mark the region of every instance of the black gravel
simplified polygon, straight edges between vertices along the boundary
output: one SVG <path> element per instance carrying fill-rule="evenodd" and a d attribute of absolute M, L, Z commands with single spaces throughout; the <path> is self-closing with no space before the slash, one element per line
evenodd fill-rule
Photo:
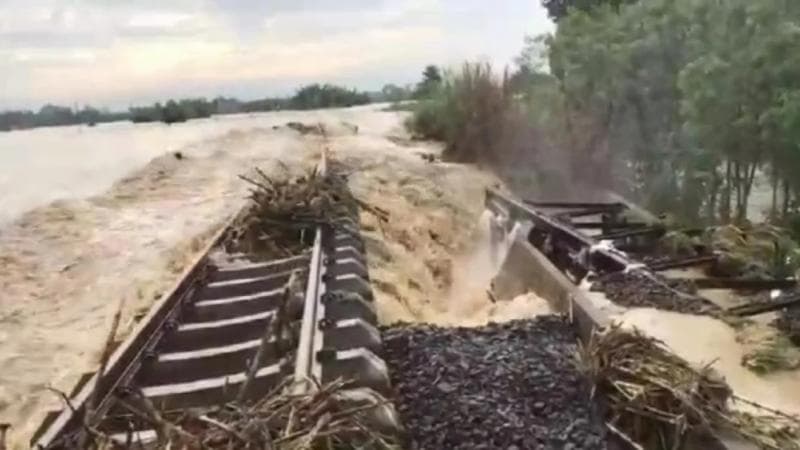
<path fill-rule="evenodd" d="M 710 315 L 723 312 L 720 307 L 696 294 L 696 286 L 689 280 L 673 280 L 654 275 L 660 282 L 655 281 L 639 272 L 633 271 L 628 273 L 616 272 L 599 277 L 592 285 L 592 290 L 604 292 L 609 300 L 619 305 L 627 307 L 650 307 L 663 310 L 700 315 Z"/>
<path fill-rule="evenodd" d="M 494 449 L 513 450 L 540 449 L 607 449 L 605 431 L 591 403 L 588 384 L 575 367 L 576 337 L 570 327 L 558 316 L 545 316 L 531 320 L 489 325 L 481 328 L 445 328 L 423 325 L 396 325 L 383 329 L 384 354 L 395 392 L 395 403 L 406 432 L 406 450 Z"/>

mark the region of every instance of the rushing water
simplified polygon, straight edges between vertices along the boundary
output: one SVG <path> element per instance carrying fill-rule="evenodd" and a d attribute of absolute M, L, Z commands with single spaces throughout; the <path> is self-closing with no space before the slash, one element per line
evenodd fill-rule
<path fill-rule="evenodd" d="M 305 135 L 282 125 L 295 120 L 311 125 L 323 121 L 330 140 L 342 149 L 384 147 L 390 142 L 376 137 L 401 123 L 399 116 L 370 110 L 366 108 L 224 116 L 174 125 L 117 123 L 88 127 L 44 128 L 0 134 L 0 367 L 0 422 L 12 422 L 11 448 L 25 448 L 24 443 L 46 410 L 60 407 L 59 398 L 44 388 L 50 386 L 69 391 L 80 373 L 95 368 L 99 346 L 107 333 L 110 319 L 122 304 L 121 337 L 131 330 L 134 315 L 147 310 L 154 299 L 166 292 L 208 239 L 244 202 L 248 186 L 235 176 L 259 167 L 269 174 L 286 174 L 278 160 L 297 171 L 318 158 L 323 141 L 313 134 Z M 178 160 L 166 152 L 180 151 L 185 157 Z"/>
<path fill-rule="evenodd" d="M 116 180 L 130 171 L 140 167 L 159 154 L 179 149 L 191 151 L 191 144 L 236 128 L 247 128 L 264 124 L 269 118 L 268 114 L 220 116 L 168 126 L 162 123 L 140 124 L 121 122 L 102 124 L 92 127 L 85 126 L 51 127 L 0 133 L 0 224 L 7 222 L 28 209 L 62 198 L 80 198 L 97 194 L 106 189 Z"/>
<path fill-rule="evenodd" d="M 211 147 L 201 144 L 205 141 L 233 130 L 247 130 L 255 128 L 266 128 L 292 121 L 341 121 L 354 120 L 366 110 L 378 109 L 384 106 L 379 104 L 353 108 L 310 111 L 290 111 L 216 116 L 172 125 L 160 123 L 135 124 L 128 122 L 107 123 L 91 127 L 85 125 L 41 128 L 0 133 L 0 227 L 25 211 L 58 199 L 82 198 L 101 193 L 126 174 L 145 165 L 149 161 L 160 154 L 179 150 L 190 155 L 205 156 Z M 387 114 L 378 125 L 391 118 Z"/>

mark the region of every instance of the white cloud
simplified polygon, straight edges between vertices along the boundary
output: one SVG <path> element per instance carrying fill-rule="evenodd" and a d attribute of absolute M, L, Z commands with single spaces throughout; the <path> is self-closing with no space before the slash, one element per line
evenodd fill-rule
<path fill-rule="evenodd" d="M 534 0 L 508 0 L 492 3 L 479 0 L 397 0 L 381 2 L 362 0 L 174 0 L 170 2 L 150 0 L 74 0 L 66 4 L 52 0 L 8 0 L 0 5 L 0 97 L 0 106 L 35 105 L 50 101 L 66 103 L 81 102 L 118 105 L 160 97 L 203 94 L 209 96 L 232 91 L 254 98 L 309 81 L 353 80 L 373 86 L 386 82 L 412 82 L 424 63 L 450 64 L 479 56 L 504 64 L 521 48 L 523 35 L 549 26 Z"/>

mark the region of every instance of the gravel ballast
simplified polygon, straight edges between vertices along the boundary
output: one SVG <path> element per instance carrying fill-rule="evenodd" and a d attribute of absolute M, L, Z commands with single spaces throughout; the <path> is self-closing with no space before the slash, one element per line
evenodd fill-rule
<path fill-rule="evenodd" d="M 592 405 L 588 383 L 575 367 L 576 337 L 569 325 L 558 316 L 542 316 L 531 320 L 494 324 L 478 328 L 446 328 L 424 325 L 395 325 L 383 329 L 384 354 L 395 393 L 394 402 L 406 431 L 406 450 L 483 449 L 523 450 L 528 449 L 606 449 L 605 431 Z"/>
<path fill-rule="evenodd" d="M 609 300 L 620 306 L 631 307 L 649 307 L 669 311 L 700 315 L 712 315 L 722 312 L 719 307 L 706 299 L 696 295 L 697 290 L 691 280 L 674 280 L 655 275 L 651 275 L 659 279 L 661 283 L 656 282 L 653 278 L 637 271 L 630 272 L 615 272 L 601 276 L 592 285 L 592 291 L 603 291 Z"/>

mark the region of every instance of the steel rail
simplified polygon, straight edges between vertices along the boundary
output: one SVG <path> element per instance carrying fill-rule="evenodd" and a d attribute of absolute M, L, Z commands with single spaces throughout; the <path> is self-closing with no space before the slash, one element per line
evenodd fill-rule
<path fill-rule="evenodd" d="M 160 298 L 139 322 L 130 335 L 112 354 L 104 374 L 94 373 L 69 400 L 71 402 L 49 424 L 46 418 L 35 434 L 31 443 L 34 448 L 48 448 L 64 430 L 84 419 L 87 404 L 91 396 L 102 396 L 101 403 L 117 386 L 119 381 L 132 367 L 148 345 L 152 342 L 179 306 L 182 299 L 190 295 L 194 284 L 197 283 L 207 265 L 209 252 L 222 241 L 230 226 L 238 215 L 234 214 L 225 223 L 183 273 L 174 287 Z"/>
<path fill-rule="evenodd" d="M 323 239 L 329 230 L 324 230 L 324 226 L 317 226 L 314 232 L 315 234 L 309 270 L 309 275 L 305 297 L 299 342 L 296 357 L 294 375 L 294 388 L 296 393 L 303 393 L 311 388 L 314 380 L 320 381 L 322 375 L 318 373 L 314 359 L 315 349 L 318 345 L 321 337 L 321 332 L 318 325 L 319 321 L 319 312 L 322 308 L 321 299 L 326 290 L 323 281 L 326 269 L 323 263 L 327 258 L 323 249 Z M 318 175 L 323 176 L 327 175 L 327 152 L 323 151 L 317 170 Z"/>
<path fill-rule="evenodd" d="M 624 253 L 579 231 L 572 226 L 559 221 L 523 202 L 493 188 L 487 188 L 485 203 L 489 210 L 507 217 L 509 223 L 525 221 L 530 221 L 533 225 L 534 232 L 540 231 L 553 236 L 556 241 L 560 240 L 565 242 L 577 256 L 569 263 L 580 265 L 585 274 L 589 272 L 600 274 L 615 272 L 635 272 L 647 278 L 652 282 L 680 297 L 691 299 L 697 299 L 697 297 L 675 289 L 656 276 L 645 264 L 632 260 Z M 613 205 L 625 205 L 618 202 Z"/>

